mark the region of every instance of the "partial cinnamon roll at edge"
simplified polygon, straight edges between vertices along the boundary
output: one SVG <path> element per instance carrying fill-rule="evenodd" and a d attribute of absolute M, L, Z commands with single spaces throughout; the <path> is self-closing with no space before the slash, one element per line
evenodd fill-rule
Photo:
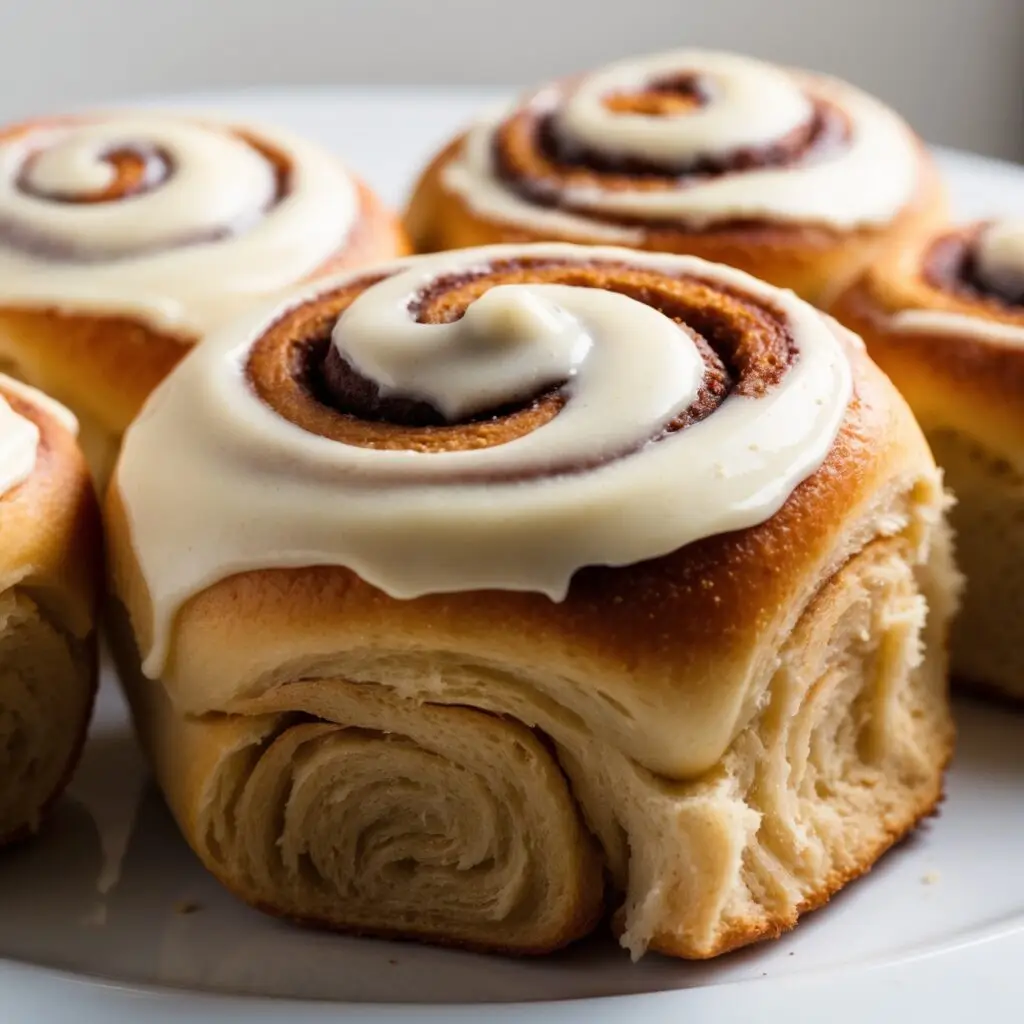
<path fill-rule="evenodd" d="M 97 683 L 95 612 L 101 568 L 101 542 L 98 510 L 86 465 L 75 441 L 76 422 L 65 408 L 33 389 L 0 374 L 0 845 L 25 836 L 38 830 L 48 808 L 65 787 L 80 755 Z"/>
<path fill-rule="evenodd" d="M 408 249 L 400 226 L 368 188 L 321 148 L 274 128 L 228 124 L 201 116 L 191 118 L 145 110 L 31 121 L 0 132 L 0 364 L 8 372 L 53 394 L 74 409 L 81 423 L 83 444 L 101 480 L 112 464 L 120 434 L 155 385 L 185 353 L 196 338 L 259 300 L 266 300 L 314 276 L 401 255 Z"/>
<path fill-rule="evenodd" d="M 541 954 L 587 934 L 609 909 L 626 948 L 704 958 L 776 933 L 865 869 L 936 803 L 951 744 L 943 640 L 955 598 L 940 479 L 912 415 L 852 336 L 794 296 L 700 259 L 565 245 L 496 247 L 418 258 L 321 283 L 207 338 L 157 390 L 128 434 L 107 500 L 115 648 L 141 736 L 186 839 L 225 886 L 264 910 L 357 933 L 396 935 L 495 951 Z"/>
<path fill-rule="evenodd" d="M 640 249 L 690 254 L 738 267 L 821 305 L 890 245 L 911 239 L 939 224 L 945 213 L 944 192 L 929 154 L 908 126 L 877 100 L 836 79 L 777 67 L 734 54 L 684 50 L 624 61 L 587 74 L 543 86 L 500 113 L 489 115 L 443 150 L 422 174 L 406 213 L 406 224 L 418 250 L 428 251 L 494 243 L 554 240 L 624 245 Z"/>
<path fill-rule="evenodd" d="M 902 391 L 922 425 L 957 500 L 952 513 L 959 562 L 967 579 L 963 608 L 953 630 L 953 672 L 971 686 L 1024 702 L 1024 659 L 1018 649 L 1019 624 L 1024 611 L 1024 538 L 1019 527 L 1024 510 L 1024 223 L 994 221 L 947 228 L 913 246 L 894 251 L 869 270 L 838 299 L 832 312 L 865 338 L 872 355 Z"/>

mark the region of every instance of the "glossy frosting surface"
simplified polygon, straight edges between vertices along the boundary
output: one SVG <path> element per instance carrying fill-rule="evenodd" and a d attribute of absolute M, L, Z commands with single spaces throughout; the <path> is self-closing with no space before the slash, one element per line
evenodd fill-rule
<path fill-rule="evenodd" d="M 238 126 L 162 113 L 130 111 L 28 126 L 0 138 L 0 303 L 136 316 L 157 328 L 189 334 L 203 332 L 230 318 L 257 299 L 278 294 L 300 282 L 343 246 L 358 216 L 358 194 L 350 177 L 333 156 L 315 145 L 273 128 Z"/>
<path fill-rule="evenodd" d="M 680 167 L 680 177 L 672 188 L 573 186 L 554 181 L 536 183 L 554 201 L 537 203 L 520 194 L 503 180 L 495 159 L 496 132 L 511 112 L 504 109 L 482 120 L 468 135 L 459 155 L 444 168 L 444 185 L 482 215 L 537 230 L 628 243 L 641 237 L 645 223 L 672 224 L 698 229 L 721 222 L 747 219 L 819 224 L 840 230 L 885 225 L 910 201 L 916 188 L 920 160 L 917 141 L 902 120 L 880 102 L 844 82 L 783 69 L 738 55 L 685 50 L 618 63 L 571 84 L 547 86 L 520 103 L 552 118 L 554 130 L 577 149 L 619 159 L 629 158 Z M 810 129 L 823 104 L 845 122 L 845 138 L 786 163 L 749 164 L 718 175 L 685 169 L 785 141 L 795 130 Z M 605 101 L 619 93 L 654 88 L 666 78 L 693 79 L 704 98 L 695 108 L 669 115 L 614 109 Z"/>
<path fill-rule="evenodd" d="M 1004 308 L 1008 317 L 1016 317 L 1017 322 L 1003 322 L 993 317 L 993 308 L 990 302 L 976 312 L 937 309 L 905 309 L 893 315 L 891 322 L 895 329 L 911 332 L 968 337 L 999 345 L 1024 346 L 1024 323 L 1019 321 L 1024 311 L 1024 220 L 1001 220 L 985 224 L 971 245 L 973 274 L 976 284 L 982 288 Z"/>
<path fill-rule="evenodd" d="M 767 520 L 828 454 L 851 394 L 851 370 L 835 324 L 795 297 L 736 271 L 694 259 L 559 244 L 463 250 L 398 262 L 382 282 L 369 286 L 339 319 L 331 342 L 370 374 L 388 372 L 383 384 L 417 396 L 434 396 L 459 413 L 471 408 L 483 379 L 493 400 L 523 393 L 523 355 L 546 351 L 550 373 L 565 377 L 563 409 L 551 420 L 525 435 L 490 448 L 434 452 L 358 447 L 305 431 L 262 403 L 245 373 L 254 345 L 288 310 L 326 294 L 339 282 L 324 281 L 272 309 L 250 315 L 203 341 L 156 391 L 126 436 L 116 476 L 138 561 L 153 603 L 155 636 L 144 662 L 147 673 L 158 674 L 167 654 L 174 614 L 184 601 L 218 580 L 247 569 L 342 564 L 396 598 L 483 588 L 535 591 L 561 601 L 576 570 L 594 564 L 619 566 L 669 553 L 699 538 Z M 492 289 L 453 324 L 419 324 L 409 310 L 417 295 L 437 280 L 485 265 L 525 258 L 587 263 L 610 261 L 699 279 L 742 292 L 769 306 L 792 340 L 793 358 L 778 384 L 755 396 L 731 393 L 709 417 L 668 435 L 665 427 L 693 398 L 705 372 L 692 331 L 629 296 L 589 288 L 536 286 Z M 382 353 L 374 353 L 374 330 L 382 332 Z"/>
<path fill-rule="evenodd" d="M 77 433 L 78 425 L 75 416 L 62 405 L 36 389 L 0 373 L 0 497 L 29 477 L 36 465 L 40 435 L 38 426 L 30 419 L 15 411 L 2 392 L 6 392 L 36 406 L 59 421 L 70 432 Z"/>

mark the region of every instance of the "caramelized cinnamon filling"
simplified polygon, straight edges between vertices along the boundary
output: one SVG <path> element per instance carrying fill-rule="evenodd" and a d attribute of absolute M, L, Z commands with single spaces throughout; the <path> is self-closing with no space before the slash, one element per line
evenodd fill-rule
<path fill-rule="evenodd" d="M 657 163 L 584 147 L 559 132 L 555 110 L 526 106 L 517 111 L 494 132 L 493 155 L 497 175 L 512 191 L 533 204 L 581 213 L 617 224 L 643 223 L 650 227 L 651 223 L 574 204 L 565 194 L 573 189 L 609 191 L 640 190 L 676 190 L 714 178 L 761 168 L 794 166 L 818 159 L 844 144 L 850 133 L 849 121 L 839 108 L 819 100 L 809 121 L 769 145 L 739 149 L 717 157 L 706 157 L 690 164 L 668 167 Z M 671 93 L 656 90 L 637 96 L 609 98 L 614 107 L 627 102 L 631 110 L 644 103 L 663 115 L 672 112 L 671 105 L 681 101 Z"/>
<path fill-rule="evenodd" d="M 410 428 L 476 425 L 483 422 L 504 419 L 531 409 L 535 410 L 546 402 L 557 401 L 560 408 L 559 386 L 488 411 L 483 414 L 453 424 L 437 409 L 429 403 L 410 397 L 393 394 L 383 394 L 377 384 L 359 373 L 339 352 L 328 337 L 317 341 L 309 347 L 305 370 L 307 386 L 324 404 L 363 420 Z"/>
<path fill-rule="evenodd" d="M 172 178 L 176 170 L 171 156 L 156 147 L 126 144 L 103 154 L 102 159 L 113 167 L 114 177 L 107 187 L 97 192 L 73 194 L 43 191 L 35 187 L 31 180 L 33 161 L 41 155 L 39 150 L 28 157 L 15 181 L 17 188 L 24 194 L 50 202 L 72 205 L 112 202 L 145 196 Z M 13 219 L 0 219 L 0 243 L 39 258 L 68 263 L 90 263 L 132 258 L 168 249 L 167 243 L 139 247 L 129 252 L 110 252 L 98 245 L 82 246 Z M 292 187 L 293 167 L 287 154 L 246 132 L 238 131 L 237 135 L 267 161 L 273 169 L 276 187 L 271 198 L 262 208 L 252 211 L 257 216 L 265 216 L 288 196 Z M 232 237 L 249 228 L 250 224 L 229 223 L 213 226 L 202 232 L 183 234 L 174 241 L 174 246 L 186 246 L 219 241 Z"/>
<path fill-rule="evenodd" d="M 922 265 L 922 274 L 926 282 L 933 288 L 956 295 L 973 302 L 985 302 L 999 306 L 1024 307 L 1024 293 L 1011 294 L 994 289 L 978 274 L 976 263 L 976 247 L 985 224 L 977 224 L 942 235 L 933 242 L 925 253 Z"/>
<path fill-rule="evenodd" d="M 33 185 L 31 178 L 33 167 L 40 153 L 35 153 L 27 159 L 16 181 L 17 188 L 25 194 L 57 203 L 100 203 L 114 201 L 146 193 L 159 186 L 173 174 L 174 169 L 169 155 L 158 148 L 145 146 L 126 146 L 105 152 L 100 159 L 111 166 L 115 176 L 106 188 L 92 194 L 72 194 L 41 190 Z"/>
<path fill-rule="evenodd" d="M 694 74 L 681 74 L 657 79 L 640 91 L 610 93 L 604 101 L 606 107 L 614 112 L 637 114 L 649 116 L 672 116 L 687 113 L 703 107 L 711 98 L 699 75 Z"/>
<path fill-rule="evenodd" d="M 31 179 L 33 164 L 42 151 L 37 150 L 28 157 L 16 180 L 17 188 L 24 194 L 54 202 L 79 203 L 97 203 L 115 201 L 144 194 L 158 187 L 173 176 L 175 170 L 172 158 L 157 146 L 126 144 L 102 154 L 101 159 L 113 168 L 114 178 L 105 189 L 89 194 L 70 194 L 40 190 L 33 185 Z M 276 205 L 289 194 L 292 171 L 291 162 L 286 154 L 247 132 L 238 131 L 237 135 L 262 156 L 273 168 L 276 181 L 276 191 L 271 205 Z"/>
<path fill-rule="evenodd" d="M 246 369 L 250 385 L 265 404 L 303 429 L 341 443 L 363 447 L 438 452 L 485 448 L 506 443 L 551 421 L 572 397 L 572 382 L 458 423 L 447 423 L 437 409 L 408 396 L 382 395 L 376 384 L 361 376 L 330 343 L 333 327 L 348 305 L 379 278 L 365 277 L 288 312 L 255 343 Z M 470 304 L 497 284 L 558 284 L 616 291 L 655 308 L 692 332 L 705 364 L 705 375 L 693 404 L 665 426 L 662 437 L 708 417 L 730 394 L 757 397 L 781 381 L 796 351 L 784 317 L 748 297 L 695 277 L 672 277 L 615 263 L 572 263 L 524 260 L 495 263 L 477 271 L 437 278 L 410 302 L 410 316 L 421 323 L 448 323 L 460 318 Z M 590 468 L 576 465 L 545 469 L 565 472 Z"/>

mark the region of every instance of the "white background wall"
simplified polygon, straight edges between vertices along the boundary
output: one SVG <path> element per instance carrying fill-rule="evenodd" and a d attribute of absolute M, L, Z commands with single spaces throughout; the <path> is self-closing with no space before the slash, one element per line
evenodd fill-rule
<path fill-rule="evenodd" d="M 833 72 L 856 81 L 899 107 L 929 139 L 1002 156 L 1024 158 L 1024 0 L 476 0 L 0 0 L 0 114 L 5 118 L 78 104 L 156 92 L 269 84 L 350 83 L 525 84 L 631 52 L 685 45 L 723 46 Z"/>

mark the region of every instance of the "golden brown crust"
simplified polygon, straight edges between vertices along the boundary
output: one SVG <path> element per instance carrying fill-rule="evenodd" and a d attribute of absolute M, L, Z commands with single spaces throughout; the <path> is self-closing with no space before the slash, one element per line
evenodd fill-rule
<path fill-rule="evenodd" d="M 557 604 L 538 594 L 493 591 L 436 595 L 401 601 L 391 599 L 343 567 L 251 571 L 220 581 L 190 600 L 178 615 L 166 681 L 179 705 L 199 712 L 217 706 L 220 697 L 209 689 L 217 679 L 255 687 L 260 666 L 274 662 L 278 637 L 316 649 L 328 632 L 334 645 L 369 644 L 385 625 L 388 637 L 402 636 L 408 648 L 452 649 L 515 666 L 542 662 L 569 678 L 601 677 L 611 701 L 620 698 L 682 714 L 694 736 L 685 764 L 675 766 L 684 775 L 703 770 L 717 759 L 751 707 L 752 691 L 772 655 L 772 637 L 782 637 L 820 579 L 864 539 L 848 534 L 880 493 L 910 481 L 932 460 L 916 422 L 891 385 L 862 352 L 850 346 L 856 391 L 833 448 L 822 467 L 798 487 L 776 515 L 754 528 L 707 538 L 665 557 L 623 568 L 588 567 L 576 574 L 566 600 Z M 113 485 L 107 499 L 108 534 L 116 589 L 126 602 L 143 647 L 151 637 L 151 608 L 131 550 L 119 490 Z"/>
<path fill-rule="evenodd" d="M 869 351 L 907 399 L 928 437 L 958 501 L 951 513 L 961 566 L 967 578 L 965 598 L 953 633 L 952 672 L 971 689 L 1002 694 L 1005 699 L 1020 701 L 1019 619 L 1024 603 L 1021 581 L 1024 559 L 1017 532 L 1024 508 L 1020 483 L 1024 465 L 1024 347 L 969 330 L 900 329 L 896 318 L 901 312 L 922 310 L 969 317 L 982 328 L 993 323 L 1024 328 L 1024 310 L 980 289 L 964 276 L 969 263 L 944 267 L 937 258 L 950 246 L 967 245 L 979 235 L 978 225 L 951 229 L 887 255 L 838 297 L 832 314 L 863 336 Z"/>
<path fill-rule="evenodd" d="M 183 611 L 177 628 L 197 641 L 228 612 L 242 621 L 259 606 L 261 615 L 283 616 L 275 625 L 292 626 L 309 612 L 308 598 L 328 620 L 343 614 L 354 631 L 370 628 L 386 608 L 389 617 L 400 614 L 410 635 L 433 634 L 450 622 L 463 637 L 478 630 L 493 637 L 508 620 L 520 623 L 536 644 L 545 636 L 558 636 L 565 644 L 591 651 L 640 679 L 649 674 L 648 666 L 671 664 L 679 675 L 701 677 L 700 662 L 721 658 L 722 637 L 734 634 L 736 623 L 764 623 L 789 596 L 794 579 L 834 545 L 837 528 L 908 452 L 919 456 L 924 444 L 908 412 L 881 375 L 863 355 L 855 354 L 857 388 L 847 417 L 825 465 L 797 488 L 776 516 L 754 528 L 704 539 L 668 556 L 625 568 L 589 568 L 576 575 L 566 601 L 554 604 L 542 596 L 509 592 L 434 595 L 400 601 L 388 597 L 343 568 L 262 570 L 240 574 L 216 584 L 195 598 Z M 116 522 L 122 516 L 116 487 L 107 501 Z M 608 605 L 621 606 L 609 622 Z"/>
<path fill-rule="evenodd" d="M 0 308 L 0 358 L 13 362 L 15 374 L 57 395 L 82 414 L 91 418 L 112 434 L 119 436 L 138 412 L 148 395 L 190 348 L 195 339 L 170 335 L 133 318 L 64 311 L 53 308 Z M 316 271 L 317 277 L 407 254 L 410 249 L 399 222 L 366 185 L 359 182 L 361 215 L 343 247 Z"/>
<path fill-rule="evenodd" d="M 85 461 L 73 435 L 51 414 L 0 384 L 0 392 L 16 412 L 34 421 L 41 432 L 36 464 L 30 476 L 0 498 L 0 528 L 5 542 L 0 547 L 0 588 L 18 585 L 29 589 L 35 599 L 76 637 L 83 638 L 92 631 L 103 560 L 103 543 L 96 498 Z"/>
<path fill-rule="evenodd" d="M 993 322 L 1024 326 L 1024 311 L 985 297 L 970 297 L 927 280 L 925 255 L 936 240 L 930 236 L 887 254 L 837 298 L 829 312 L 863 338 L 872 357 L 893 380 L 926 428 L 951 427 L 975 436 L 993 450 L 1015 459 L 1024 444 L 1024 348 L 969 335 L 923 330 L 906 331 L 895 328 L 892 317 L 903 310 L 934 310 L 977 317 Z"/>
<path fill-rule="evenodd" d="M 32 420 L 39 427 L 40 435 L 36 464 L 29 477 L 0 497 L 0 530 L 4 542 L 0 549 L 0 590 L 17 588 L 26 592 L 56 627 L 74 640 L 76 652 L 86 660 L 83 673 L 88 690 L 76 728 L 70 740 L 64 770 L 40 808 L 36 820 L 44 814 L 70 781 L 83 747 L 98 682 L 98 656 L 95 621 L 102 567 L 102 538 L 98 507 L 88 468 L 72 434 L 52 414 L 0 384 L 0 393 L 16 412 Z M 34 831 L 34 820 L 0 837 L 0 844 L 16 841 Z"/>
<path fill-rule="evenodd" d="M 693 255 L 739 268 L 776 285 L 790 288 L 810 301 L 820 303 L 835 294 L 889 247 L 904 245 L 934 229 L 946 216 L 945 191 L 933 162 L 922 146 L 920 150 L 920 178 L 914 197 L 887 227 L 841 232 L 821 226 L 762 222 L 721 226 L 704 230 L 660 227 L 646 229 L 642 240 L 632 246 L 644 250 Z M 471 209 L 461 196 L 446 189 L 443 180 L 444 169 L 457 155 L 466 139 L 464 133 L 444 148 L 430 163 L 418 181 L 405 215 L 405 225 L 417 251 L 425 252 L 507 242 L 530 242 L 555 239 L 550 233 L 539 233 L 488 218 Z M 600 235 L 588 240 L 577 237 L 565 240 L 601 242 Z"/>
<path fill-rule="evenodd" d="M 949 747 L 943 642 L 954 582 L 946 561 L 943 497 L 931 453 L 907 406 L 854 338 L 833 325 L 851 363 L 853 394 L 829 456 L 769 520 L 753 528 L 711 537 L 642 564 L 581 569 L 561 603 L 537 594 L 490 591 L 395 600 L 338 565 L 249 571 L 215 582 L 186 602 L 171 625 L 169 654 L 157 680 L 143 678 L 137 654 L 152 641 L 152 605 L 132 547 L 130 518 L 116 479 L 107 496 L 115 649 L 144 745 L 185 836 L 209 869 L 240 897 L 264 910 L 339 930 L 530 954 L 546 952 L 586 933 L 601 915 L 604 864 L 612 891 L 623 897 L 623 943 L 636 953 L 650 946 L 683 957 L 706 957 L 779 932 L 863 870 L 935 804 Z M 292 343 L 320 334 L 308 317 L 334 321 L 334 294 L 326 311 L 300 307 L 256 344 L 247 370 L 255 392 L 283 416 L 279 387 L 296 381 L 323 402 Z M 737 358 L 716 328 L 714 353 L 730 373 L 743 359 L 783 375 L 789 367 L 785 333 Z M 483 906 L 505 908 L 479 922 L 479 878 L 464 886 L 462 842 L 488 835 Z M 459 300 L 422 309 L 427 320 L 459 316 L 466 302 L 461 277 L 445 284 Z M 468 790 L 491 793 L 500 827 L 485 822 Z M 360 853 L 368 847 L 403 864 L 400 880 Z M 808 849 L 819 811 L 843 824 Z M 502 864 L 531 862 L 510 886 Z M 462 811 L 434 815 L 434 792 Z M 508 800 L 501 779 L 529 780 Z M 662 294 L 648 288 L 654 306 L 675 315 Z M 378 901 L 383 891 L 401 893 L 386 907 Z M 467 903 L 448 899 L 465 886 Z"/>
<path fill-rule="evenodd" d="M 289 914 L 289 891 L 283 886 L 278 901 L 263 887 L 248 885 L 244 858 L 223 846 L 209 806 L 232 807 L 232 836 L 245 827 L 251 809 L 230 796 L 233 786 L 220 780 L 251 778 L 253 759 L 242 752 L 255 745 L 265 750 L 278 728 L 314 728 L 302 722 L 321 722 L 320 728 L 331 729 L 325 717 L 335 687 L 350 685 L 339 679 L 305 679 L 303 638 L 289 648 L 302 662 L 275 662 L 269 666 L 278 682 L 277 692 L 238 706 L 236 714 L 192 718 L 171 707 L 161 683 L 142 679 L 122 608 L 111 620 L 121 621 L 122 637 L 113 645 L 127 665 L 122 667 L 142 736 L 182 830 L 209 869 L 233 892 L 259 908 L 307 924 L 348 932 L 411 939 L 424 938 L 444 944 L 520 955 L 542 953 L 573 939 L 598 922 L 599 913 L 594 900 L 585 901 L 588 913 L 569 915 L 559 931 L 542 942 L 514 945 L 502 942 L 499 928 L 487 943 L 457 942 L 448 937 L 422 933 L 407 925 L 401 929 L 353 927 L 343 916 Z M 871 867 L 872 863 L 934 807 L 941 790 L 940 776 L 951 752 L 952 734 L 946 712 L 942 641 L 944 622 L 934 622 L 927 648 L 928 678 L 911 685 L 916 695 L 901 693 L 899 701 L 914 718 L 889 741 L 913 747 L 924 742 L 924 761 L 912 769 L 898 756 L 877 762 L 864 751 L 863 776 L 849 780 L 851 788 L 874 794 L 885 788 L 889 798 L 878 800 L 849 832 L 846 854 L 835 858 L 833 867 L 800 889 L 801 899 L 752 909 L 747 916 L 731 914 L 710 936 L 681 927 L 674 932 L 675 917 L 661 918 L 665 930 L 654 931 L 651 948 L 686 958 L 709 958 L 751 942 L 775 936 L 795 924 L 798 916 L 824 903 L 832 893 Z M 873 670 L 857 677 L 860 688 L 851 698 L 865 722 L 884 720 L 887 688 Z M 863 553 L 853 560 L 876 568 L 885 564 L 885 552 L 895 554 L 905 542 L 893 539 L 868 545 L 876 554 Z M 666 835 L 659 831 L 631 849 L 639 859 L 655 856 Z M 655 803 L 661 793 L 683 794 L 686 790 L 649 778 L 647 794 Z M 752 726 L 755 750 L 777 741 L 763 725 Z M 841 588 L 839 570 L 815 604 L 829 604 L 829 594 Z M 386 669 L 379 687 L 368 681 L 354 686 L 370 695 L 388 687 Z M 775 754 L 788 759 L 797 773 L 799 757 L 785 742 Z M 283 719 L 259 712 L 277 706 L 291 710 Z M 749 750 L 730 753 L 750 770 Z M 807 711 L 796 731 L 806 743 Z M 729 801 L 724 800 L 715 808 L 720 825 Z M 710 850 L 696 851 L 683 842 L 680 849 L 708 857 Z M 244 767 L 234 772 L 226 766 L 237 758 Z M 791 652 L 799 658 L 806 649 L 802 641 Z M 786 697 L 777 690 L 773 697 L 789 708 Z M 830 624 L 822 618 L 817 628 L 830 633 Z M 699 859 L 688 867 L 701 878 Z M 872 638 L 883 647 L 890 647 L 887 637 Z M 818 686 L 812 685 L 807 699 L 813 703 Z M 771 812 L 755 800 L 755 805 L 766 816 Z M 879 786 L 872 785 L 872 772 L 879 775 Z M 624 922 L 620 914 L 616 928 L 621 934 Z M 293 770 L 305 773 L 300 761 Z M 578 892 L 592 892 L 586 883 Z M 596 872 L 589 884 L 599 884 Z M 713 814 L 707 807 L 697 815 Z M 943 615 L 936 605 L 931 613 Z"/>
<path fill-rule="evenodd" d="M 0 334 L 16 342 L 3 348 L 16 375 L 61 396 L 81 415 L 93 418 L 112 434 L 120 434 L 137 413 L 150 393 L 189 349 L 191 342 L 166 335 L 128 317 L 68 313 L 52 309 L 0 308 Z"/>

